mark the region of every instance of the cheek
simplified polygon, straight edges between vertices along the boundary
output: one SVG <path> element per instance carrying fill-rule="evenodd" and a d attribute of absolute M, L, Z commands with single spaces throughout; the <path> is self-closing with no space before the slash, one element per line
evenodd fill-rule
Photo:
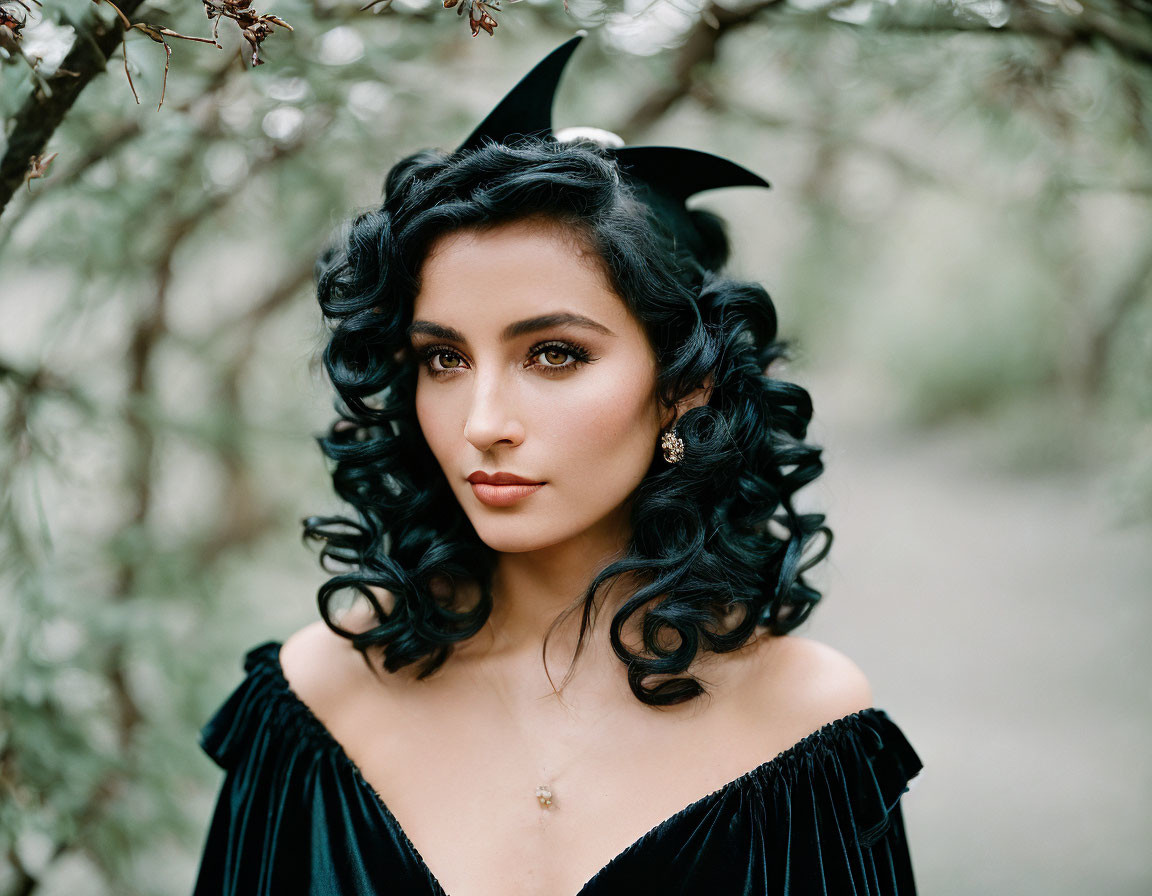
<path fill-rule="evenodd" d="M 579 385 L 562 395 L 557 393 L 543 408 L 542 418 L 547 420 L 548 439 L 559 446 L 556 450 L 574 463 L 593 463 L 601 467 L 647 467 L 654 449 L 659 424 L 654 395 L 655 371 L 639 369 L 613 370 L 605 369 L 585 378 Z"/>
<path fill-rule="evenodd" d="M 444 395 L 436 396 L 434 390 L 426 389 L 421 382 L 417 387 L 415 399 L 415 409 L 418 423 L 429 447 L 439 463 L 443 465 L 448 458 L 448 452 L 459 437 L 463 427 L 463 421 L 456 421 L 454 409 Z"/>

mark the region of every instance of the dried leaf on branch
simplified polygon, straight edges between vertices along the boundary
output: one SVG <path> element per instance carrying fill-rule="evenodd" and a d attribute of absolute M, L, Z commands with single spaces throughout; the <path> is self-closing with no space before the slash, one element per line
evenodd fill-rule
<path fill-rule="evenodd" d="M 15 42 L 19 40 L 25 23 L 26 16 L 20 17 L 11 9 L 0 3 L 0 47 L 11 53 L 10 47 L 15 47 Z"/>
<path fill-rule="evenodd" d="M 161 95 L 157 110 L 162 107 L 165 94 L 167 77 L 170 65 L 171 49 L 165 38 L 174 38 L 211 44 L 220 49 L 220 45 L 216 37 L 206 38 L 184 35 L 167 28 L 143 22 L 132 23 L 112 0 L 92 0 L 97 4 L 105 2 L 115 11 L 123 26 L 122 43 L 125 73 L 136 102 L 140 102 L 139 96 L 135 88 L 128 66 L 126 35 L 129 30 L 139 30 L 155 41 L 164 44 L 166 55 Z"/>
<path fill-rule="evenodd" d="M 182 34 L 171 29 L 146 22 L 131 22 L 112 0 L 93 0 L 94 4 L 107 3 L 115 11 L 123 26 L 124 35 L 131 30 L 141 31 L 154 41 L 163 44 L 166 53 L 161 95 L 157 109 L 163 106 L 172 50 L 168 42 L 170 38 L 211 44 L 220 50 L 218 29 L 221 18 L 230 18 L 240 27 L 242 35 L 252 48 L 252 66 L 263 64 L 264 60 L 259 57 L 260 46 L 277 25 L 292 32 L 293 27 L 277 16 L 259 13 L 251 9 L 251 0 L 202 0 L 207 17 L 213 22 L 212 37 L 201 37 Z M 126 40 L 122 37 L 125 73 L 136 101 L 140 102 L 128 65 Z M 12 0 L 23 5 L 23 0 Z"/>
<path fill-rule="evenodd" d="M 51 88 L 39 70 L 40 58 L 35 56 L 30 58 L 24 51 L 20 43 L 31 7 L 25 0 L 0 0 L 0 48 L 7 56 L 2 61 L 21 59 L 28 65 L 35 81 L 44 97 L 49 98 L 53 95 Z M 40 0 L 31 0 L 38 6 L 42 5 Z M 15 7 L 20 7 L 24 13 L 19 13 Z"/>
<path fill-rule="evenodd" d="M 501 0 L 443 0 L 445 8 L 451 8 L 458 5 L 457 12 L 460 16 L 467 10 L 469 14 L 468 20 L 472 35 L 476 37 L 481 29 L 485 30 L 489 35 L 493 35 L 493 29 L 498 25 L 492 13 L 502 9 Z M 509 0 L 509 2 L 518 2 L 518 0 Z"/>
<path fill-rule="evenodd" d="M 30 159 L 30 163 L 24 179 L 30 192 L 31 189 L 31 180 L 46 177 L 49 167 L 58 155 L 58 153 L 54 152 L 49 155 L 40 155 L 34 156 Z"/>
<path fill-rule="evenodd" d="M 0 0 L 0 29 L 7 29 L 17 40 L 21 36 L 20 32 L 26 23 L 27 15 L 31 12 L 31 8 L 25 0 Z M 25 11 L 23 15 L 18 16 L 14 9 L 17 5 Z M 41 0 L 32 0 L 38 6 L 42 6 Z M 0 35 L 0 40 L 4 39 Z"/>
<path fill-rule="evenodd" d="M 172 50 L 165 38 L 176 38 L 196 42 L 210 43 L 220 49 L 220 45 L 216 39 L 184 35 L 170 29 L 145 23 L 133 23 L 132 28 L 139 30 L 155 41 L 163 44 L 166 53 L 165 64 L 160 101 L 157 108 L 158 110 L 162 107 L 166 90 L 166 84 Z"/>
<path fill-rule="evenodd" d="M 462 15 L 466 10 L 469 14 L 468 21 L 473 37 L 477 36 L 480 30 L 486 31 L 489 35 L 493 35 L 493 30 L 498 24 L 492 13 L 501 10 L 501 0 L 443 0 L 443 7 L 449 9 L 456 7 L 458 15 Z M 365 11 L 372 9 L 383 10 L 391 8 L 393 0 L 371 0 L 359 9 Z M 566 11 L 568 0 L 564 0 Z M 509 0 L 509 2 L 519 2 L 519 0 Z"/>
<path fill-rule="evenodd" d="M 218 30 L 220 19 L 226 17 L 235 21 L 240 28 L 242 34 L 252 49 L 252 66 L 263 64 L 264 60 L 260 58 L 259 53 L 262 43 L 273 30 L 273 26 L 278 26 L 293 32 L 293 27 L 275 15 L 261 14 L 251 9 L 251 0 L 202 0 L 209 19 L 214 21 L 213 37 L 218 39 Z"/>

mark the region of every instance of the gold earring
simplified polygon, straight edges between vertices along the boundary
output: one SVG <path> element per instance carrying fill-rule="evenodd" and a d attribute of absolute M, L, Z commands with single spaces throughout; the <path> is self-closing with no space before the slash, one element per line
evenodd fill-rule
<path fill-rule="evenodd" d="M 661 446 L 663 450 L 664 459 L 669 463 L 675 463 L 681 460 L 684 455 L 684 441 L 675 433 L 675 426 L 672 429 L 663 433 L 661 440 Z"/>

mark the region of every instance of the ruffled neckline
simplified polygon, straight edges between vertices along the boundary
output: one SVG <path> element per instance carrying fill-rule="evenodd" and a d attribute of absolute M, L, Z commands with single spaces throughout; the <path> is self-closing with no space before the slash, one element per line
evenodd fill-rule
<path fill-rule="evenodd" d="M 858 734 L 864 727 L 892 725 L 884 710 L 871 706 L 826 723 L 791 746 L 692 802 L 658 822 L 615 854 L 588 879 L 574 896 L 588 896 L 593 887 L 612 870 L 662 832 L 672 827 L 685 817 L 755 781 L 767 785 L 800 760 L 814 755 L 824 749 L 830 750 L 846 734 Z M 395 815 L 336 738 L 292 688 L 285 675 L 280 660 L 281 641 L 268 641 L 252 649 L 246 656 L 245 669 L 250 673 L 263 666 L 274 689 L 283 700 L 283 704 L 300 718 L 305 728 L 313 734 L 351 774 L 356 783 L 393 828 L 412 855 L 438 896 L 449 896 Z"/>

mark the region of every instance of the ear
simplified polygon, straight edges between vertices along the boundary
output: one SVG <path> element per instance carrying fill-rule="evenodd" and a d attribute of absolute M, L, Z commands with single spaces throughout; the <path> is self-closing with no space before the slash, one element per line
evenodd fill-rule
<path fill-rule="evenodd" d="M 708 374 L 702 384 L 677 402 L 674 409 L 665 412 L 662 429 L 670 429 L 684 412 L 693 408 L 702 406 L 707 404 L 710 398 L 714 383 L 712 375 Z"/>

